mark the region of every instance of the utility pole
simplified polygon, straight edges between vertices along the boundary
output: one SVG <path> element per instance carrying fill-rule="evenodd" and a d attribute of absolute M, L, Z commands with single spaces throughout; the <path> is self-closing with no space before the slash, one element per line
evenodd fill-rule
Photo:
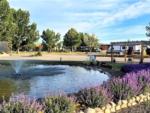
<path fill-rule="evenodd" d="M 140 63 L 143 63 L 144 57 L 144 46 L 142 40 L 141 43 L 141 54 Z"/>

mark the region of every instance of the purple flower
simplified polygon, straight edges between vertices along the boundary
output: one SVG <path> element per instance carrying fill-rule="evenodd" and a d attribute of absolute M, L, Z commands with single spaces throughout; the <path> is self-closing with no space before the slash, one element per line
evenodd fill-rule
<path fill-rule="evenodd" d="M 150 69 L 150 63 L 145 63 L 147 64 L 127 64 L 123 66 L 122 66 L 121 70 L 126 73 L 132 72 L 136 72 L 144 69 Z"/>

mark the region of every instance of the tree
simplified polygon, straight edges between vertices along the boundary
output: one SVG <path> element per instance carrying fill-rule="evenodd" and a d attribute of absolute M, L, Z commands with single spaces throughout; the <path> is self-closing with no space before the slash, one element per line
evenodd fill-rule
<path fill-rule="evenodd" d="M 57 44 L 57 51 L 60 51 L 61 50 L 63 46 L 63 42 L 61 41 L 60 40 Z"/>
<path fill-rule="evenodd" d="M 80 46 L 86 46 L 84 39 L 86 35 L 84 33 L 80 32 L 78 35 L 78 37 L 79 37 L 81 41 Z"/>
<path fill-rule="evenodd" d="M 13 13 L 14 9 L 10 9 L 9 4 L 7 1 L 8 0 L 1 0 L 0 3 L 0 41 L 7 41 L 9 45 L 8 45 L 11 50 L 12 46 L 12 39 L 15 34 L 16 27 L 14 23 L 13 22 Z"/>
<path fill-rule="evenodd" d="M 8 4 L 7 0 L 0 0 L 0 41 L 7 41 L 9 45 L 9 48 L 12 50 L 13 47 L 13 50 L 17 50 L 18 51 L 24 47 L 30 49 L 34 42 L 37 38 L 38 33 L 36 29 L 36 24 L 34 23 L 30 25 L 29 24 L 29 19 L 30 15 L 28 11 L 20 10 L 22 9 L 16 10 L 14 9 L 9 7 L 9 2 Z"/>
<path fill-rule="evenodd" d="M 28 11 L 25 11 L 20 9 L 16 11 L 15 11 L 13 15 L 14 21 L 15 25 L 16 23 L 16 28 L 15 35 L 13 41 L 13 46 L 17 51 L 19 54 L 19 50 L 20 50 L 22 46 L 24 46 L 23 44 L 26 39 L 27 39 L 28 35 L 28 31 L 29 17 L 30 15 Z"/>
<path fill-rule="evenodd" d="M 8 31 L 6 31 L 8 23 L 9 12 L 10 8 L 8 2 L 5 0 L 1 0 L 0 3 L 0 40 L 4 40 L 5 38 L 3 37 L 6 37 L 6 32 Z"/>
<path fill-rule="evenodd" d="M 34 49 L 35 45 L 34 42 L 36 42 L 39 38 L 39 32 L 37 31 L 37 27 L 36 23 L 33 23 L 27 27 L 29 28 L 27 29 L 28 33 L 26 40 L 24 42 L 25 48 L 28 50 Z"/>
<path fill-rule="evenodd" d="M 72 52 L 74 49 L 75 49 L 80 45 L 81 41 L 77 31 L 73 28 L 72 28 L 65 34 L 63 44 L 66 48 L 67 47 L 71 49 Z"/>
<path fill-rule="evenodd" d="M 150 36 L 150 23 L 147 27 L 146 25 L 146 30 L 147 32 L 146 34 L 149 38 Z"/>
<path fill-rule="evenodd" d="M 146 26 L 146 32 L 147 30 L 146 36 L 150 37 L 150 22 L 148 26 Z M 147 47 L 146 52 L 149 56 L 150 54 L 150 48 Z"/>
<path fill-rule="evenodd" d="M 42 37 L 44 41 L 44 45 L 45 45 L 48 51 L 49 52 L 50 52 L 57 46 L 58 42 L 60 39 L 60 34 L 59 33 L 55 33 L 55 32 L 49 29 L 48 29 L 44 31 L 43 30 L 42 36 L 40 37 Z"/>
<path fill-rule="evenodd" d="M 87 47 L 88 46 L 90 48 L 90 52 L 93 50 L 91 49 L 97 48 L 99 44 L 98 40 L 96 36 L 94 34 L 90 35 L 86 33 L 84 35 L 84 41 Z"/>

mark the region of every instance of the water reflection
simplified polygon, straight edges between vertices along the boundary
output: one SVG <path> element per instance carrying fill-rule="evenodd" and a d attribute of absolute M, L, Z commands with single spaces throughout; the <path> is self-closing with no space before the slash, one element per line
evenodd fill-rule
<path fill-rule="evenodd" d="M 7 98 L 10 96 L 11 96 L 12 93 L 16 92 L 17 86 L 13 80 L 7 79 L 3 79 L 1 80 L 0 78 L 0 101 L 3 97 L 4 95 L 6 99 Z"/>

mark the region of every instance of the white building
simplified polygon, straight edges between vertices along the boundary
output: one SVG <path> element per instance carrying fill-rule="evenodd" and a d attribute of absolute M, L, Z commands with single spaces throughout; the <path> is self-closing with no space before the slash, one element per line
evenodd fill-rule
<path fill-rule="evenodd" d="M 119 55 L 124 54 L 125 51 L 129 51 L 129 49 L 133 51 L 134 54 L 140 54 L 142 47 L 142 43 L 140 42 L 143 42 L 145 44 L 146 43 L 148 45 L 149 44 L 150 46 L 150 42 L 148 41 L 133 41 L 131 42 L 112 42 L 111 45 L 113 45 L 109 47 L 108 52 L 109 54 L 111 52 L 111 48 L 113 48 L 113 53 L 119 54 L 121 54 Z M 144 48 L 145 50 L 148 46 L 146 46 Z"/>

